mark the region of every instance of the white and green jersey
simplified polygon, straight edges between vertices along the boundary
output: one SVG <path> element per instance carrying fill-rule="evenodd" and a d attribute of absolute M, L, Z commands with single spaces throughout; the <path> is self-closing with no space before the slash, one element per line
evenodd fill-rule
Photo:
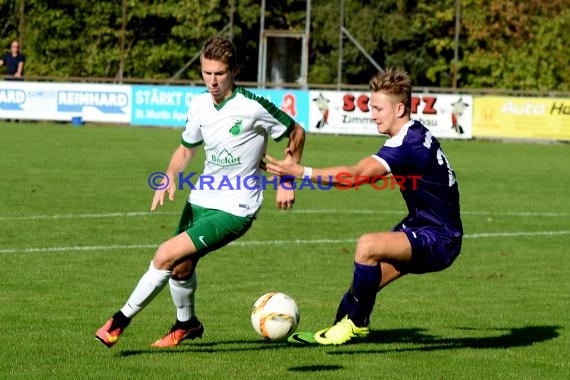
<path fill-rule="evenodd" d="M 186 127 L 182 135 L 182 144 L 188 147 L 195 147 L 203 143 L 206 155 L 203 174 L 196 181 L 188 199 L 190 203 L 203 207 L 225 211 L 238 216 L 251 216 L 256 214 L 260 208 L 263 200 L 263 185 L 259 178 L 263 175 L 259 165 L 266 150 L 268 135 L 277 141 L 289 134 L 296 124 L 293 119 L 269 101 L 241 87 L 236 87 L 231 97 L 218 106 L 214 103 L 210 94 L 206 92 L 193 97 L 188 109 Z"/>

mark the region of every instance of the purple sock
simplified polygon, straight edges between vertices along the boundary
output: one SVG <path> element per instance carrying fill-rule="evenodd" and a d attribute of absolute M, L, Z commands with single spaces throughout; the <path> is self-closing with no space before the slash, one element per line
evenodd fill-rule
<path fill-rule="evenodd" d="M 381 277 L 381 272 L 378 265 L 371 266 L 359 264 L 355 262 L 355 268 L 351 292 L 353 296 L 354 304 L 351 311 L 348 313 L 349 317 L 355 325 L 361 327 L 369 325 L 369 318 L 374 306 Z"/>
<path fill-rule="evenodd" d="M 335 324 L 347 315 L 349 315 L 352 310 L 354 306 L 355 302 L 354 298 L 349 289 L 344 295 L 338 307 L 337 312 L 334 323 L 332 324 Z"/>

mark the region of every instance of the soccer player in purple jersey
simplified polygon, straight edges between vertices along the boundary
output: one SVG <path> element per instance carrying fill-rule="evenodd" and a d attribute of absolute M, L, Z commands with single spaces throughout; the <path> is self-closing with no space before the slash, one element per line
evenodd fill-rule
<path fill-rule="evenodd" d="M 301 333 L 293 334 L 288 340 L 293 343 L 312 343 L 340 345 L 353 339 L 366 337 L 369 333 L 370 316 L 374 306 L 377 292 L 393 281 L 409 273 L 418 274 L 440 271 L 450 266 L 460 253 L 463 233 L 460 211 L 458 186 L 454 172 L 437 139 L 418 121 L 411 119 L 412 84 L 408 74 L 399 70 L 389 69 L 373 76 L 369 83 L 371 118 L 376 123 L 378 132 L 390 136 L 376 154 L 364 158 L 355 165 L 324 168 L 303 167 L 290 156 L 280 161 L 266 154 L 267 170 L 273 174 L 309 178 L 314 182 L 321 181 L 346 184 L 347 177 L 354 178 L 353 184 L 374 183 L 374 178 L 385 178 L 390 175 L 404 180 L 399 182 L 402 195 L 408 208 L 408 215 L 389 232 L 366 233 L 360 237 L 355 248 L 353 281 L 340 302 L 333 326 L 313 334 Z"/>

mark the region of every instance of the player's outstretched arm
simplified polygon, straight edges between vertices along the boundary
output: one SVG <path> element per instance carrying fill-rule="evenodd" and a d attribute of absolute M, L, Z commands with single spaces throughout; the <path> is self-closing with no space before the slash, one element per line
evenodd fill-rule
<path fill-rule="evenodd" d="M 175 151 L 172 156 L 166 172 L 167 177 L 163 178 L 162 183 L 165 187 L 155 191 L 150 210 L 155 211 L 159 205 L 163 206 L 165 194 L 169 193 L 169 200 L 173 202 L 176 189 L 176 182 L 177 174 L 183 171 L 187 166 L 195 155 L 197 148 L 190 148 L 180 145 Z"/>
<path fill-rule="evenodd" d="M 266 153 L 264 157 L 266 162 L 265 163 L 265 170 L 271 173 L 282 177 L 285 176 L 292 176 L 296 178 L 301 178 L 303 174 L 304 167 L 298 163 L 298 161 L 291 154 L 287 154 L 283 160 L 279 160 Z"/>
<path fill-rule="evenodd" d="M 293 176 L 296 178 L 308 177 L 313 182 L 340 184 L 347 187 L 369 183 L 370 179 L 376 176 L 383 176 L 387 174 L 387 170 L 381 163 L 371 156 L 365 157 L 355 165 L 349 166 L 340 166 L 325 168 L 313 168 L 305 167 L 296 162 L 291 156 L 287 156 L 284 160 L 278 160 L 268 154 L 265 155 L 266 165 L 266 170 L 270 173 L 282 176 Z"/>

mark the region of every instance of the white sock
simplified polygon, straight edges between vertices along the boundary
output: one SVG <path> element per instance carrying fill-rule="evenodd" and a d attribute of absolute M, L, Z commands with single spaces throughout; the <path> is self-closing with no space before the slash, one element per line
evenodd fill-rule
<path fill-rule="evenodd" d="M 189 321 L 195 314 L 195 293 L 197 286 L 197 276 L 195 271 L 188 280 L 175 280 L 171 278 L 169 281 L 170 292 L 174 303 L 176 307 L 177 319 L 182 322 Z"/>
<path fill-rule="evenodd" d="M 121 310 L 124 315 L 129 318 L 133 317 L 149 303 L 162 289 L 166 284 L 172 273 L 172 271 L 156 269 L 151 261 L 148 271 L 142 276 L 126 303 Z"/>

